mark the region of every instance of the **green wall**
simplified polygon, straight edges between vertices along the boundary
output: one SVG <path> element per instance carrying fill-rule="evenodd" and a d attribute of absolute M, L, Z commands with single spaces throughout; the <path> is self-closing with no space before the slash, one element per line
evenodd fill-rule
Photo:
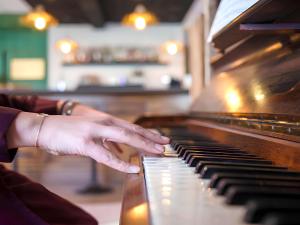
<path fill-rule="evenodd" d="M 0 79 L 2 82 L 6 80 L 7 81 L 25 87 L 30 87 L 34 89 L 45 89 L 47 85 L 47 32 L 40 32 L 25 28 L 22 27 L 19 23 L 19 19 L 20 15 L 0 15 Z M 46 61 L 45 79 L 41 80 L 34 80 L 14 81 L 10 79 L 10 72 L 9 67 L 11 58 L 42 58 Z M 4 71 L 6 76 L 3 76 Z"/>

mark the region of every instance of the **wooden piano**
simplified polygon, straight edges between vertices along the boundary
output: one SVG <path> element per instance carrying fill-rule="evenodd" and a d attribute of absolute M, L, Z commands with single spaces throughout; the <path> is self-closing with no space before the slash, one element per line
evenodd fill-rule
<path fill-rule="evenodd" d="M 131 158 L 132 162 L 140 165 L 143 171 L 137 175 L 128 175 L 124 189 L 124 196 L 120 224 L 125 225 L 162 225 L 192 224 L 211 225 L 262 224 L 267 225 L 300 224 L 300 19 L 300 2 L 295 0 L 261 0 L 256 2 L 214 35 L 211 42 L 219 52 L 211 58 L 212 80 L 191 107 L 190 113 L 186 115 L 153 117 L 142 117 L 136 122 L 145 127 L 157 129 L 172 138 L 172 144 L 166 147 L 166 154 L 161 157 L 155 157 L 136 155 Z"/>

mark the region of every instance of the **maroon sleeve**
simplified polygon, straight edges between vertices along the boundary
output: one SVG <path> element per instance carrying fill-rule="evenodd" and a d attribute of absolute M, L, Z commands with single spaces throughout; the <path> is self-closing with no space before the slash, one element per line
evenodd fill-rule
<path fill-rule="evenodd" d="M 39 113 L 44 113 L 52 115 L 59 114 L 58 110 L 57 109 L 57 102 L 59 101 L 39 98 L 36 96 L 17 96 L 2 94 L 0 94 L 0 106 L 8 107 L 18 109 L 23 111 Z"/>
<path fill-rule="evenodd" d="M 7 149 L 6 134 L 12 122 L 13 122 L 20 110 L 10 108 L 2 107 L 0 105 L 0 162 L 11 162 L 13 159 L 15 155 L 17 150 L 15 149 Z"/>

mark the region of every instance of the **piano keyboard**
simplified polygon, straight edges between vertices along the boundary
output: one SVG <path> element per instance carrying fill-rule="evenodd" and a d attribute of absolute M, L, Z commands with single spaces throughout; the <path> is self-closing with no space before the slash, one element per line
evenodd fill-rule
<path fill-rule="evenodd" d="M 290 171 L 283 167 L 275 166 L 272 162 L 230 146 L 225 146 L 200 136 L 196 136 L 182 129 L 162 130 L 172 138 L 172 144 L 166 148 L 165 157 L 144 157 L 143 162 L 152 225 L 180 225 L 184 224 L 219 225 L 233 225 L 254 224 L 275 225 L 300 224 L 300 172 Z"/>

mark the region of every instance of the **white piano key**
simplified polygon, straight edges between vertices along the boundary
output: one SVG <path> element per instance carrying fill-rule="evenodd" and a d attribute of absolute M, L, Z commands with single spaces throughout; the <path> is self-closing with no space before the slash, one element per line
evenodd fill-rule
<path fill-rule="evenodd" d="M 198 175 L 194 173 L 194 168 L 188 167 L 184 162 L 184 161 L 176 157 L 166 157 L 162 158 L 154 157 L 144 157 L 143 163 L 144 165 L 146 183 L 150 208 L 150 213 L 152 225 L 180 225 L 184 224 L 219 225 L 244 225 L 242 219 L 245 212 L 243 207 L 236 207 L 225 205 L 224 200 L 222 197 L 216 195 L 215 192 L 208 187 L 209 180 L 200 179 Z M 176 153 L 168 146 L 166 150 L 170 156 L 170 154 L 176 155 Z"/>

